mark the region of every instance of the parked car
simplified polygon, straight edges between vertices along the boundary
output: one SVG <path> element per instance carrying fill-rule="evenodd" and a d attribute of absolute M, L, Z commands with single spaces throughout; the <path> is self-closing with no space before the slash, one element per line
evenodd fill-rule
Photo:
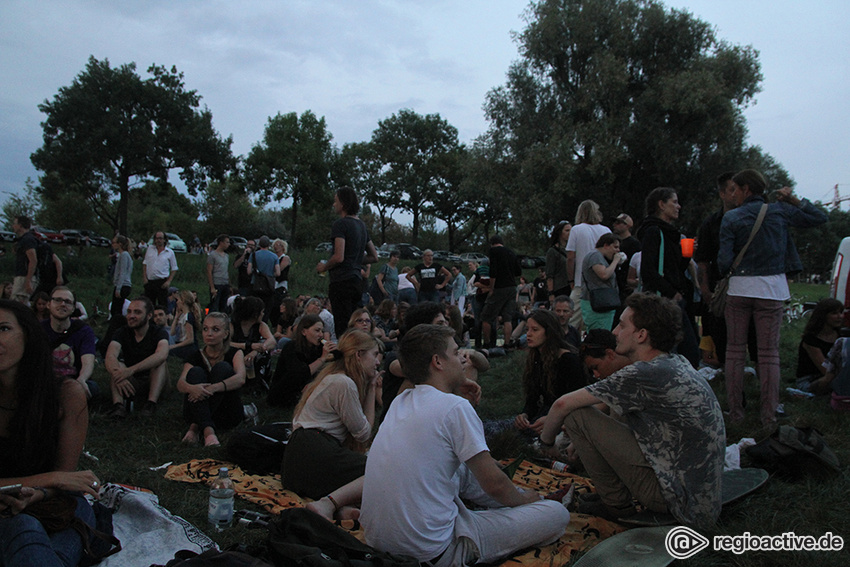
<path fill-rule="evenodd" d="M 538 256 L 518 255 L 519 262 L 522 268 L 536 268 L 540 267 L 545 266 L 546 262 L 545 257 Z"/>
<path fill-rule="evenodd" d="M 333 244 L 330 242 L 321 242 L 315 247 L 315 251 L 320 252 L 332 252 L 333 250 Z"/>
<path fill-rule="evenodd" d="M 91 246 L 108 247 L 111 245 L 111 240 L 101 236 L 92 230 L 82 229 L 64 229 L 60 231 L 63 235 L 65 244 L 70 245 L 78 245 L 85 242 L 87 236 Z"/>
<path fill-rule="evenodd" d="M 16 233 L 10 231 L 0 230 L 0 241 L 11 242 L 15 242 L 18 238 Z"/>
<path fill-rule="evenodd" d="M 416 247 L 412 245 L 404 243 L 400 244 L 385 243 L 376 249 L 379 258 L 387 258 L 390 256 L 390 252 L 396 250 L 400 252 L 400 257 L 403 259 L 416 259 L 421 257 L 421 251 Z M 420 254 L 417 256 L 417 252 Z"/>
<path fill-rule="evenodd" d="M 35 225 L 30 229 L 38 238 L 47 242 L 50 244 L 63 244 L 65 241 L 64 235 L 60 232 L 52 229 Z"/>
<path fill-rule="evenodd" d="M 476 252 L 469 252 L 460 254 L 460 261 L 465 262 L 474 261 L 480 263 L 489 263 L 489 257 L 484 254 Z"/>
<path fill-rule="evenodd" d="M 435 260 L 442 262 L 449 263 L 457 263 L 461 262 L 460 256 L 456 254 L 446 250 L 434 250 L 433 252 Z"/>

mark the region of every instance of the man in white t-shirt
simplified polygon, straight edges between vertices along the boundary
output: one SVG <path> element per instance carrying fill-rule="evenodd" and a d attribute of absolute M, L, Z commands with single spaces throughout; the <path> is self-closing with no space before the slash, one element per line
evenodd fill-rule
<path fill-rule="evenodd" d="M 581 268 L 585 255 L 595 250 L 596 243 L 601 236 L 610 232 L 609 228 L 601 224 L 603 217 L 598 205 L 593 200 L 585 200 L 579 205 L 576 218 L 576 222 L 572 229 L 566 246 L 567 260 L 567 275 L 572 288 L 570 296 L 574 306 L 574 312 L 569 324 L 580 330 L 584 327 L 580 305 L 582 290 Z"/>
<path fill-rule="evenodd" d="M 467 400 L 450 393 L 465 380 L 463 369 L 464 359 L 458 351 L 451 328 L 432 325 L 418 325 L 406 334 L 399 347 L 399 357 L 405 375 L 415 386 L 396 397 L 370 450 L 363 488 L 361 520 L 368 544 L 386 552 L 410 555 L 435 567 L 493 562 L 531 545 L 550 543 L 562 535 L 569 521 L 569 513 L 561 503 L 542 499 L 537 493 L 518 489 L 502 471 L 490 454 L 484 438 L 482 423 Z M 475 511 L 467 510 L 462 497 L 486 508 Z"/>

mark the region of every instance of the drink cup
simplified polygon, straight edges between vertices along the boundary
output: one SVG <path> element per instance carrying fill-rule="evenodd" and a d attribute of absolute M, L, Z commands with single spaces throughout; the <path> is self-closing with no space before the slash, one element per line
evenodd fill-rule
<path fill-rule="evenodd" d="M 682 251 L 682 257 L 689 258 L 693 257 L 694 247 L 694 238 L 683 238 L 680 242 L 681 247 Z"/>

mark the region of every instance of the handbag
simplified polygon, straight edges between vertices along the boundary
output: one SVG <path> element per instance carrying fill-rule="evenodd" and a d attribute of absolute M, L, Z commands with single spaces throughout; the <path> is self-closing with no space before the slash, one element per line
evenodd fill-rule
<path fill-rule="evenodd" d="M 255 268 L 255 271 L 252 283 L 252 292 L 262 295 L 270 294 L 274 292 L 275 284 L 275 280 L 274 276 L 268 276 L 260 272 L 259 269 Z M 256 267 L 256 255 L 255 252 L 252 256 L 252 264 Z"/>
<path fill-rule="evenodd" d="M 606 287 L 595 289 L 589 290 L 591 307 L 594 312 L 600 313 L 615 310 L 621 306 L 619 292 L 616 288 Z"/>
<path fill-rule="evenodd" d="M 729 279 L 742 260 L 744 255 L 757 232 L 760 228 L 768 208 L 768 204 L 764 203 L 761 208 L 755 223 L 748 239 L 731 266 L 728 273 L 718 281 L 709 304 L 709 312 L 716 317 L 721 318 L 725 317 L 725 309 L 728 291 Z"/>

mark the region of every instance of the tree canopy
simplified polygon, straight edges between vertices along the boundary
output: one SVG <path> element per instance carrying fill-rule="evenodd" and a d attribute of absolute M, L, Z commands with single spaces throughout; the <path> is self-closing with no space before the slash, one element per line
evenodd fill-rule
<path fill-rule="evenodd" d="M 335 157 L 335 150 L 331 142 L 332 137 L 327 129 L 324 117 L 318 119 L 312 111 L 307 110 L 299 117 L 294 111 L 269 118 L 262 141 L 253 147 L 245 162 L 245 180 L 247 190 L 255 196 L 259 204 L 265 204 L 272 200 L 292 199 L 290 237 L 293 242 L 299 242 L 296 232 L 299 209 L 303 207 L 312 213 L 315 207 L 330 207 L 331 199 L 330 195 L 331 171 Z"/>
<path fill-rule="evenodd" d="M 527 229 L 550 224 L 560 218 L 571 218 L 579 201 L 592 196 L 610 216 L 624 210 L 641 217 L 643 197 L 657 185 L 676 187 L 685 206 L 683 214 L 694 222 L 704 211 L 691 210 L 689 218 L 687 204 L 711 187 L 717 174 L 745 166 L 747 129 L 741 112 L 758 91 L 762 77 L 757 52 L 751 47 L 734 46 L 717 39 L 712 26 L 683 11 L 668 9 L 653 0 L 540 0 L 528 6 L 526 29 L 517 35 L 521 56 L 509 69 L 506 83 L 488 93 L 485 109 L 491 128 L 491 138 L 514 165 L 514 209 L 522 206 L 538 212 L 521 220 Z"/>
<path fill-rule="evenodd" d="M 41 190 L 48 196 L 56 196 L 52 192 L 72 192 L 85 198 L 99 217 L 126 235 L 130 186 L 153 179 L 166 183 L 170 169 L 179 169 L 181 178 L 192 196 L 205 188 L 209 178 L 222 178 L 235 164 L 231 151 L 232 138 L 222 139 L 212 126 L 212 113 L 207 109 L 200 110 L 200 97 L 195 91 L 186 89 L 181 72 L 152 64 L 147 71 L 152 76 L 143 80 L 136 72 L 135 62 L 112 68 L 107 60 L 100 61 L 91 56 L 84 71 L 78 75 L 70 86 L 62 87 L 52 101 L 46 101 L 38 107 L 48 117 L 42 124 L 44 145 L 30 156 L 34 166 L 53 178 L 52 183 L 42 183 Z"/>

